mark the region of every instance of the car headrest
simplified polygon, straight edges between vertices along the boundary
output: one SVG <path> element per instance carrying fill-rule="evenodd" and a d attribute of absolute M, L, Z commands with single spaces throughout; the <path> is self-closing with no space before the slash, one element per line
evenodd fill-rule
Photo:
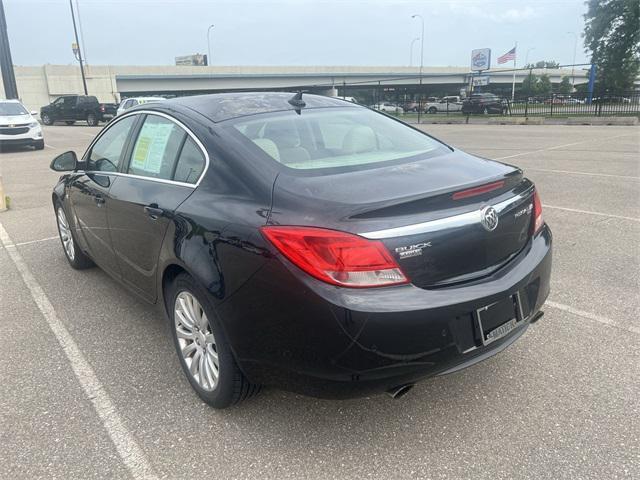
<path fill-rule="evenodd" d="M 300 139 L 296 128 L 294 122 L 290 121 L 281 121 L 274 121 L 268 122 L 265 128 L 263 136 L 271 140 L 280 148 L 289 148 L 298 147 L 300 144 Z"/>
<path fill-rule="evenodd" d="M 375 133 L 371 127 L 365 126 L 355 126 L 345 136 L 343 143 L 343 150 L 347 153 L 356 153 L 372 151 L 377 149 L 377 139 Z"/>
<path fill-rule="evenodd" d="M 276 144 L 272 140 L 265 138 L 258 138 L 252 140 L 254 144 L 260 148 L 266 153 L 280 163 L 280 153 L 278 148 Z"/>

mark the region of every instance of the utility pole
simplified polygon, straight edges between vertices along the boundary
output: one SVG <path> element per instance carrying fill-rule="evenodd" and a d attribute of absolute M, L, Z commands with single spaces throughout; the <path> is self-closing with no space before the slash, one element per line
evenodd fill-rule
<path fill-rule="evenodd" d="M 0 0 L 0 67 L 2 71 L 2 77 L 5 93 L 7 99 L 18 99 L 18 94 L 11 54 L 5 15 L 4 10 L 3 0 Z M 0 199 L 1 204 L 4 199 Z"/>
<path fill-rule="evenodd" d="M 86 96 L 88 93 L 85 75 L 82 56 L 82 47 L 79 42 L 74 10 L 73 5 L 73 0 L 69 0 L 69 4 L 70 6 L 75 37 L 75 41 L 78 46 L 78 59 L 80 66 L 81 74 L 83 83 L 84 93 Z"/>

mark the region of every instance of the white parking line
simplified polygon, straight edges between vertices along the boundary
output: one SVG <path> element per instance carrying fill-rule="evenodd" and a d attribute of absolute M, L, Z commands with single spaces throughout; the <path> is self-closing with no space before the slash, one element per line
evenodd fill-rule
<path fill-rule="evenodd" d="M 623 325 L 609 318 L 574 308 L 568 305 L 548 300 L 544 304 L 553 308 L 574 314 L 586 318 L 590 319 L 603 324 L 627 331 L 628 332 L 636 334 L 640 334 L 640 328 L 632 326 Z"/>
<path fill-rule="evenodd" d="M 632 221 L 636 222 L 640 222 L 640 218 L 630 217 L 604 213 L 600 212 L 596 212 L 583 210 L 564 207 L 553 206 L 546 204 L 542 204 L 544 208 L 556 209 L 558 210 L 572 212 L 606 217 L 619 219 Z"/>
<path fill-rule="evenodd" d="M 557 173 L 575 175 L 583 175 L 588 176 L 603 177 L 616 178 L 625 180 L 640 181 L 640 177 L 608 174 L 585 172 L 548 169 L 529 167 L 522 167 L 522 168 L 527 171 L 538 171 L 552 173 Z"/>
<path fill-rule="evenodd" d="M 43 242 L 54 240 L 58 239 L 60 237 L 56 235 L 56 236 L 49 237 L 41 239 L 28 241 L 16 243 L 14 244 L 17 248 L 17 246 L 21 246 L 33 244 Z"/>
<path fill-rule="evenodd" d="M 603 142 L 626 136 L 637 136 L 637 132 L 632 134 L 621 134 L 606 138 L 594 138 L 587 140 L 554 146 L 536 150 L 532 151 L 522 152 L 508 156 L 500 157 L 495 158 L 495 160 L 501 160 L 508 159 L 530 154 L 543 152 L 548 151 L 556 150 L 562 148 L 597 141 Z"/>
<path fill-rule="evenodd" d="M 17 247 L 21 246 L 34 244 L 48 241 L 55 240 L 59 238 L 59 236 L 52 236 L 54 237 L 49 237 L 41 239 L 22 242 L 16 243 L 15 243 L 10 247 Z M 0 249 L 6 248 L 2 246 L 4 245 L 0 245 Z"/>
<path fill-rule="evenodd" d="M 33 299 L 63 350 L 82 388 L 93 406 L 124 464 L 135 479 L 153 479 L 157 477 L 143 451 L 139 446 L 131 433 L 127 429 L 117 412 L 115 406 L 90 365 L 75 342 L 73 338 L 57 315 L 52 304 L 24 261 L 18 250 L 6 231 L 0 222 L 0 242 L 5 248 L 20 274 Z"/>

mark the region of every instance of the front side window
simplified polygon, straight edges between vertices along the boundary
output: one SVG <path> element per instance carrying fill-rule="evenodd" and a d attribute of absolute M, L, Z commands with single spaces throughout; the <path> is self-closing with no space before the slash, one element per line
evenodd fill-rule
<path fill-rule="evenodd" d="M 174 122 L 156 115 L 148 115 L 138 135 L 132 154 L 128 170 L 130 174 L 154 178 L 170 180 L 173 176 L 174 168 L 179 153 L 185 140 L 186 132 Z"/>
<path fill-rule="evenodd" d="M 88 160 L 87 170 L 92 171 L 117 172 L 120 164 L 125 143 L 130 131 L 134 124 L 136 117 L 132 116 L 119 121 L 109 128 L 105 132 L 97 141 L 92 148 Z"/>
<path fill-rule="evenodd" d="M 325 108 L 302 110 L 300 115 L 290 112 L 285 112 L 257 115 L 249 119 L 230 121 L 232 126 L 245 140 L 250 141 L 273 159 L 290 168 L 299 169 L 315 169 L 345 167 L 354 167 L 388 161 L 407 159 L 414 156 L 427 154 L 431 156 L 449 151 L 444 145 L 426 135 L 399 122 L 363 108 L 345 107 L 347 108 Z"/>

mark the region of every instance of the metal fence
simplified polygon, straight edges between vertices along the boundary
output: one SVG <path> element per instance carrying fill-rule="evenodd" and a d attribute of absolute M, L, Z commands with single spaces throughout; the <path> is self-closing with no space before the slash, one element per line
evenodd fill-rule
<path fill-rule="evenodd" d="M 526 96 L 517 98 L 512 102 L 507 99 L 507 115 L 521 116 L 640 116 L 640 93 L 636 92 L 612 93 L 607 93 L 596 94 L 590 99 L 585 95 L 571 94 L 554 94 L 543 96 Z"/>
<path fill-rule="evenodd" d="M 586 94 L 575 93 L 571 94 L 551 93 L 547 95 L 533 95 L 517 94 L 514 100 L 501 92 L 492 93 L 496 101 L 488 108 L 474 108 L 470 111 L 465 106 L 465 98 L 453 89 L 445 90 L 438 95 L 417 92 L 415 88 L 393 87 L 384 87 L 377 85 L 363 85 L 351 86 L 347 85 L 338 86 L 338 97 L 343 97 L 413 122 L 425 120 L 434 120 L 439 116 L 473 116 L 478 115 L 567 117 L 576 116 L 640 116 L 640 92 L 594 93 L 590 99 Z"/>

